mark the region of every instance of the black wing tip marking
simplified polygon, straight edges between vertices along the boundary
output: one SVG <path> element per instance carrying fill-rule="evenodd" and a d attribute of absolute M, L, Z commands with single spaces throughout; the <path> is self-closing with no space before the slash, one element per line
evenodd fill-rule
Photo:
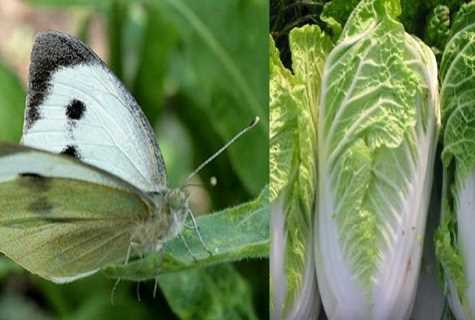
<path fill-rule="evenodd" d="M 29 70 L 29 75 L 27 105 L 26 118 L 25 125 L 27 129 L 31 128 L 35 122 L 41 118 L 40 110 L 37 108 L 43 101 L 47 95 L 49 84 L 52 74 L 60 68 L 82 64 L 97 63 L 104 64 L 100 58 L 80 40 L 65 33 L 52 31 L 38 33 L 35 38 L 31 54 L 31 62 Z"/>

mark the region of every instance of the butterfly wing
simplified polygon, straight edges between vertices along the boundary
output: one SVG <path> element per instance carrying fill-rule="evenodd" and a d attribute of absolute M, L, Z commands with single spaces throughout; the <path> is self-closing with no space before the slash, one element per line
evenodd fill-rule
<path fill-rule="evenodd" d="M 147 196 L 128 183 L 101 170 L 66 157 L 26 147 L 0 144 L 0 198 L 2 202 L 0 206 L 0 251 L 31 272 L 58 283 L 69 282 L 88 275 L 111 263 L 121 263 L 125 261 L 135 227 L 151 215 L 152 202 Z"/>
<path fill-rule="evenodd" d="M 158 191 L 166 186 L 166 176 L 164 163 L 151 126 L 137 103 L 120 82 L 109 70 L 97 55 L 79 40 L 58 32 L 38 33 L 32 50 L 29 77 L 27 104 L 22 141 L 23 144 L 58 153 L 66 154 L 77 158 L 87 163 L 108 171 L 118 176 L 144 191 Z"/>

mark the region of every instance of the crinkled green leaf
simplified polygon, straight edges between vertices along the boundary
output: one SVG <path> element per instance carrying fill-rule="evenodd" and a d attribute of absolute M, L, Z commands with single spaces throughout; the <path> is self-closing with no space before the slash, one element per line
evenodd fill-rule
<path fill-rule="evenodd" d="M 270 201 L 274 201 L 284 187 L 288 184 L 290 172 L 289 169 L 292 161 L 294 150 L 296 147 L 293 142 L 296 138 L 298 132 L 294 129 L 297 127 L 297 102 L 292 92 L 294 90 L 295 82 L 290 71 L 283 66 L 280 60 L 279 53 L 274 44 L 271 37 L 269 41 L 270 53 L 270 89 L 270 154 L 269 158 L 270 170 Z"/>
<path fill-rule="evenodd" d="M 105 270 L 106 274 L 112 277 L 137 281 L 153 279 L 160 273 L 174 272 L 199 267 L 257 257 L 267 257 L 269 250 L 269 213 L 268 191 L 266 187 L 256 200 L 209 215 L 201 216 L 197 219 L 201 235 L 213 255 L 209 255 L 198 239 L 195 231 L 190 229 L 184 231 L 183 236 L 194 256 L 189 253 L 181 239 L 177 238 L 167 243 L 163 251 L 150 254 L 141 259 L 132 261 L 125 265 L 113 266 Z"/>
<path fill-rule="evenodd" d="M 451 37 L 446 46 L 441 60 L 441 101 L 443 129 L 444 127 L 442 158 L 444 167 L 443 212 L 442 220 L 436 239 L 437 255 L 442 265 L 451 297 L 451 304 L 452 310 L 457 318 L 475 319 L 475 289 L 474 280 L 475 256 L 472 247 L 475 242 L 471 225 L 473 221 L 473 211 L 471 207 L 473 202 L 475 185 L 475 157 L 473 151 L 475 142 L 475 1 L 462 6 L 456 15 L 450 32 Z"/>
<path fill-rule="evenodd" d="M 353 10 L 344 27 L 340 40 L 347 38 L 365 31 L 367 31 L 377 23 L 385 20 L 388 21 L 392 20 L 395 24 L 396 21 L 391 19 L 397 18 L 401 14 L 400 0 L 378 0 L 368 1 L 364 0 L 359 2 L 358 6 Z M 401 30 L 402 26 L 397 26 L 393 24 L 391 27 L 389 23 L 385 26 L 390 30 L 394 28 Z"/>
<path fill-rule="evenodd" d="M 333 0 L 326 3 L 324 7 L 323 11 L 320 17 L 322 21 L 326 22 L 333 32 L 336 38 L 339 36 L 347 19 L 360 0 Z"/>
<path fill-rule="evenodd" d="M 457 12 L 453 20 L 453 21 L 450 32 L 452 37 L 453 36 L 464 28 L 473 24 L 475 20 L 475 3 L 474 1 L 470 1 L 469 3 L 463 4 Z"/>
<path fill-rule="evenodd" d="M 450 212 L 446 202 L 445 204 L 444 214 L 437 232 L 435 235 L 435 248 L 438 259 L 443 262 L 444 269 L 450 276 L 458 291 L 459 297 L 463 297 L 464 293 L 463 292 L 466 287 L 466 281 L 464 271 L 464 265 L 462 253 L 458 247 L 456 241 L 456 219 L 453 213 Z"/>
<path fill-rule="evenodd" d="M 26 93 L 16 75 L 5 66 L 0 63 L 0 140 L 5 141 L 18 142 L 21 136 L 22 130 L 25 99 Z"/>
<path fill-rule="evenodd" d="M 223 264 L 221 265 L 175 273 L 164 274 L 159 277 L 160 286 L 172 309 L 182 320 L 219 320 L 223 319 L 236 320 L 247 319 L 252 320 L 257 318 L 252 308 L 251 292 L 248 284 L 238 272 L 229 264 Z"/>
<path fill-rule="evenodd" d="M 328 37 L 316 25 L 292 29 L 289 35 L 293 73 L 285 68 L 280 61 L 278 51 L 270 40 L 270 67 L 271 71 L 270 84 L 270 106 L 271 120 L 270 139 L 271 143 L 270 160 L 271 200 L 275 200 L 280 193 L 285 197 L 283 203 L 285 218 L 285 240 L 284 272 L 286 279 L 279 279 L 276 281 L 285 281 L 287 285 L 286 301 L 282 309 L 284 314 L 299 312 L 299 300 L 307 298 L 301 296 L 305 281 L 305 268 L 314 266 L 307 263 L 312 255 L 312 240 L 313 217 L 316 189 L 317 138 L 316 125 L 318 110 L 321 74 L 325 58 L 332 45 Z M 313 303 L 318 303 L 318 299 L 315 295 Z"/>
<path fill-rule="evenodd" d="M 433 9 L 432 13 L 429 18 L 428 23 L 426 28 L 425 39 L 426 42 L 433 47 L 437 55 L 441 54 L 444 48 L 449 36 L 450 30 L 450 12 L 448 7 L 444 5 L 438 5 Z"/>
<path fill-rule="evenodd" d="M 336 47 L 328 55 L 323 73 L 318 131 L 319 181 L 319 208 L 316 226 L 317 270 L 320 292 L 329 317 L 366 318 L 406 317 L 412 305 L 412 301 L 401 298 L 414 296 L 421 256 L 426 217 L 430 194 L 433 162 L 439 123 L 436 63 L 433 53 L 422 41 L 407 34 L 402 24 L 395 19 L 401 14 L 400 1 L 362 0 L 351 14 Z"/>

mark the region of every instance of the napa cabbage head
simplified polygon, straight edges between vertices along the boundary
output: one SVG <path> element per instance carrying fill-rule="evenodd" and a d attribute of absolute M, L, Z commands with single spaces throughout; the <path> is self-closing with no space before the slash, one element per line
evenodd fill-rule
<path fill-rule="evenodd" d="M 362 0 L 349 17 L 336 45 L 327 57 L 323 72 L 318 129 L 319 184 L 317 217 L 315 221 L 316 267 L 320 293 L 326 311 L 330 319 L 407 319 L 413 303 L 419 270 L 426 218 L 430 194 L 433 164 L 439 125 L 437 66 L 433 53 L 422 41 L 406 33 L 397 18 L 400 13 L 400 5 L 398 0 Z"/>
<path fill-rule="evenodd" d="M 443 148 L 442 152 L 443 172 L 443 188 L 442 219 L 440 227 L 436 236 L 436 254 L 442 266 L 449 293 L 449 300 L 451 308 L 457 319 L 475 319 L 475 233 L 473 229 L 473 224 L 475 220 L 475 154 L 474 150 L 475 142 L 475 2 L 462 6 L 454 19 L 450 33 L 450 38 L 443 53 L 440 70 L 441 86 L 441 103 L 443 134 Z"/>
<path fill-rule="evenodd" d="M 317 25 L 307 26 L 291 29 L 289 36 L 292 70 L 285 67 L 280 60 L 279 53 L 271 38 L 270 41 L 270 199 L 273 203 L 272 210 L 271 288 L 273 319 L 317 319 L 320 307 L 313 255 L 313 223 L 317 182 L 317 138 L 316 125 L 318 117 L 318 107 L 322 70 L 326 56 L 333 45 L 329 38 Z"/>

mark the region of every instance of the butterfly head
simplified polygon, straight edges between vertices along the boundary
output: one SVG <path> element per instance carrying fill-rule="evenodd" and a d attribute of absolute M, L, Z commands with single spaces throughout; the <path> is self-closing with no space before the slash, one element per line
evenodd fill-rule
<path fill-rule="evenodd" d="M 165 189 L 158 192 L 149 193 L 154 203 L 154 210 L 150 219 L 144 223 L 142 227 L 137 230 L 136 240 L 143 246 L 145 251 L 154 250 L 159 250 L 165 242 L 174 238 L 182 231 L 186 217 L 188 213 L 189 209 L 188 195 L 180 189 Z"/>
<path fill-rule="evenodd" d="M 170 189 L 165 192 L 165 196 L 164 198 L 167 209 L 166 208 L 166 213 L 169 222 L 168 239 L 174 238 L 182 231 L 185 224 L 186 217 L 190 211 L 189 201 L 188 200 L 189 196 L 181 189 Z"/>

